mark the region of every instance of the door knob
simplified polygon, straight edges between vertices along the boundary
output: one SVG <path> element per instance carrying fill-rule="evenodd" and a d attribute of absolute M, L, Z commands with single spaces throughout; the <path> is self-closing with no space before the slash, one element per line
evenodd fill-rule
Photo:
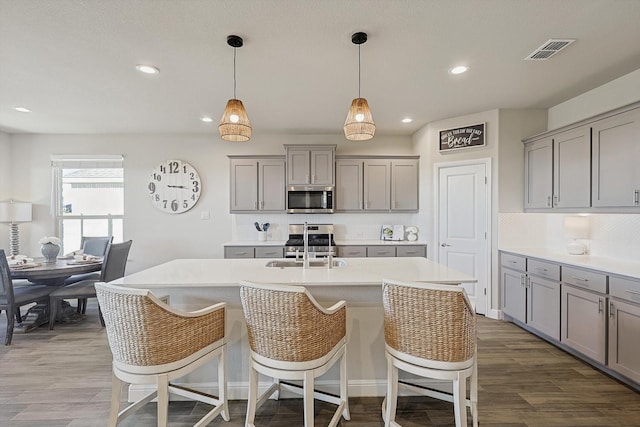
<path fill-rule="evenodd" d="M 450 247 L 451 245 L 444 243 L 443 244 L 442 242 L 441 247 Z"/>

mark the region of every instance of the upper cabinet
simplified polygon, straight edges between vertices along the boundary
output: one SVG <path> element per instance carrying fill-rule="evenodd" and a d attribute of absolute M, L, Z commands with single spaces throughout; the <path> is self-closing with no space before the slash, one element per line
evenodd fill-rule
<path fill-rule="evenodd" d="M 636 207 L 640 205 L 640 173 L 637 162 L 640 158 L 640 109 L 635 109 L 594 123 L 592 128 L 593 138 L 593 182 L 592 195 L 594 207 Z"/>
<path fill-rule="evenodd" d="M 553 207 L 560 208 L 589 208 L 591 201 L 590 183 L 591 177 L 591 168 L 590 164 L 591 152 L 591 138 L 589 126 L 583 126 L 577 129 L 560 133 L 553 138 L 554 151 L 553 176 Z"/>
<path fill-rule="evenodd" d="M 349 156 L 336 160 L 336 212 L 417 212 L 418 206 L 419 156 L 396 156 L 392 157 L 372 156 L 364 158 L 357 158 Z"/>
<path fill-rule="evenodd" d="M 284 212 L 285 208 L 285 159 L 279 156 L 252 157 L 242 156 L 230 156 L 230 213 L 263 211 L 274 212 Z"/>
<path fill-rule="evenodd" d="M 546 138 L 529 144 L 525 145 L 525 208 L 531 209 L 540 208 L 552 208 L 553 176 L 553 138 Z"/>
<path fill-rule="evenodd" d="M 525 140 L 525 195 L 524 206 L 526 210 L 560 210 L 568 212 L 588 211 L 593 212 L 629 212 L 640 206 L 640 171 L 637 167 L 637 160 L 640 156 L 640 104 L 635 104 L 584 121 L 561 130 L 554 131 Z"/>
<path fill-rule="evenodd" d="M 335 201 L 335 210 L 339 212 L 360 211 L 363 209 L 363 160 L 355 159 L 340 159 L 336 161 L 336 186 L 334 199 Z"/>
<path fill-rule="evenodd" d="M 291 145 L 285 145 L 287 156 L 287 185 L 308 185 L 331 186 L 335 184 L 334 176 L 335 152 L 335 145 L 321 145 L 313 146 Z"/>

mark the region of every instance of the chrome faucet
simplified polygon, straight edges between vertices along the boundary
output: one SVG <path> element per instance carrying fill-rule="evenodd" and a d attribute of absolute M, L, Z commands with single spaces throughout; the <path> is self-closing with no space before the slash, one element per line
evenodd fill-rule
<path fill-rule="evenodd" d="M 332 244 L 332 239 L 333 235 L 332 231 L 329 231 L 328 251 L 327 260 L 327 267 L 330 269 L 334 268 L 333 267 L 333 252 L 331 242 Z"/>
<path fill-rule="evenodd" d="M 309 266 L 309 241 L 308 224 L 305 220 L 303 227 L 303 243 L 304 247 L 303 258 L 303 268 L 308 268 Z"/>

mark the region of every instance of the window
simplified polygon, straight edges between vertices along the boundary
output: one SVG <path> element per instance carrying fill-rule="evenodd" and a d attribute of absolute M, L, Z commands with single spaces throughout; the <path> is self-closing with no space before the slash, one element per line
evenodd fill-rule
<path fill-rule="evenodd" d="M 113 236 L 113 242 L 123 242 L 124 203 L 123 156 L 52 156 L 53 183 L 52 204 L 57 234 L 62 240 L 62 252 L 66 253 L 80 248 L 83 236 Z"/>

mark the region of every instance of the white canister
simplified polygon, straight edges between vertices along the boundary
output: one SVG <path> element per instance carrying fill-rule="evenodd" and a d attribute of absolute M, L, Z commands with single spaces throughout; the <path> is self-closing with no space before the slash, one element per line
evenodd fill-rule
<path fill-rule="evenodd" d="M 267 232 L 265 231 L 258 231 L 258 240 L 261 241 L 266 241 L 267 239 Z"/>

